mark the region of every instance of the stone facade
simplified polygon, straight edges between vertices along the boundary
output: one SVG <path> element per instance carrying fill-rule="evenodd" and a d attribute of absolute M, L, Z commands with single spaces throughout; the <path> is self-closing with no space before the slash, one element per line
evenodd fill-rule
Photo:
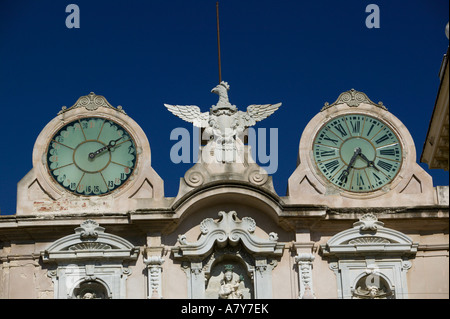
<path fill-rule="evenodd" d="M 37 138 L 33 153 L 33 168 L 18 184 L 17 215 L 0 217 L 0 298 L 31 298 L 36 299 L 69 298 L 155 299 L 218 298 L 257 299 L 262 298 L 285 299 L 312 299 L 361 298 L 366 299 L 449 298 L 448 276 L 449 262 L 448 218 L 449 210 L 448 187 L 433 187 L 432 179 L 417 163 L 414 143 L 407 129 L 384 105 L 371 102 L 362 92 L 351 90 L 342 94 L 335 103 L 327 104 L 306 127 L 300 141 L 298 166 L 289 179 L 287 196 L 280 196 L 275 192 L 271 178 L 253 160 L 248 146 L 242 143 L 242 161 L 218 161 L 209 143 L 202 147 L 202 154 L 216 159 L 211 161 L 202 160 L 189 169 L 181 180 L 178 195 L 173 198 L 165 197 L 162 180 L 151 166 L 150 146 L 144 131 L 119 107 L 112 107 L 105 98 L 92 93 L 79 99 L 72 107 L 63 109 L 43 130 Z M 63 189 L 50 177 L 44 158 L 51 138 L 65 123 L 90 116 L 110 119 L 126 128 L 136 143 L 138 160 L 132 177 L 124 186 L 102 196 L 78 196 Z M 402 164 L 399 172 L 388 186 L 376 191 L 356 194 L 340 190 L 327 182 L 315 167 L 311 155 L 313 138 L 322 124 L 339 114 L 367 114 L 382 119 L 391 126 L 403 147 Z"/>

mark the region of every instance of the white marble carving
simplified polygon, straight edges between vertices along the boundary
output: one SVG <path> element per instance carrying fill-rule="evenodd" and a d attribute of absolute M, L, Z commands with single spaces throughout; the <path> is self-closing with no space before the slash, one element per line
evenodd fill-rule
<path fill-rule="evenodd" d="M 240 290 L 241 281 L 243 281 L 243 277 L 238 275 L 238 279 L 234 279 L 233 265 L 225 265 L 225 269 L 223 275 L 223 279 L 221 280 L 221 284 L 220 289 L 218 294 L 220 299 L 243 299 L 243 293 L 241 289 Z"/>
<path fill-rule="evenodd" d="M 228 93 L 230 87 L 227 82 L 223 81 L 210 91 L 219 95 L 219 100 L 217 104 L 212 106 L 209 112 L 202 112 L 198 106 L 192 105 L 174 105 L 164 104 L 167 109 L 175 115 L 197 127 L 205 128 L 204 135 L 206 139 L 212 142 L 211 152 L 215 154 L 216 161 L 220 163 L 232 163 L 238 161 L 242 163 L 244 157 L 243 150 L 244 130 L 271 115 L 281 106 L 281 103 L 275 104 L 253 105 L 249 105 L 246 112 L 240 111 L 233 105 L 229 102 Z"/>

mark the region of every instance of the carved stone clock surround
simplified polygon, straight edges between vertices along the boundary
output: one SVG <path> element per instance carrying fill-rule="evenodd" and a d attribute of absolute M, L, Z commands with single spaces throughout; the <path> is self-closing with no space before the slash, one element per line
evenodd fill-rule
<path fill-rule="evenodd" d="M 403 194 L 418 193 L 415 198 L 408 197 L 409 204 L 418 203 L 425 204 L 434 202 L 434 194 L 429 190 L 432 190 L 432 179 L 416 162 L 416 151 L 413 139 L 404 124 L 390 112 L 386 108 L 382 103 L 376 104 L 369 100 L 366 95 L 361 92 L 352 90 L 343 93 L 337 101 L 330 105 L 326 104 L 322 111 L 312 118 L 304 130 L 301 137 L 298 156 L 298 165 L 288 182 L 288 194 L 293 202 L 304 202 L 302 194 L 307 193 L 312 196 L 306 201 L 311 202 L 311 198 L 317 198 L 318 203 L 341 207 L 376 206 L 398 206 L 402 201 L 399 196 Z M 391 183 L 379 190 L 366 193 L 354 193 L 340 189 L 325 180 L 315 165 L 312 153 L 314 138 L 324 124 L 336 117 L 351 114 L 367 115 L 379 119 L 384 123 L 397 135 L 403 150 L 403 163 L 398 173 Z M 349 98 L 352 91 L 354 95 L 360 93 L 359 100 Z M 341 97 L 344 93 L 349 93 L 346 99 Z"/>
<path fill-rule="evenodd" d="M 164 196 L 162 179 L 156 173 L 151 166 L 151 155 L 149 142 L 145 134 L 138 124 L 124 112 L 121 106 L 113 107 L 104 97 L 90 93 L 89 95 L 80 97 L 76 103 L 70 108 L 63 108 L 54 119 L 49 122 L 40 133 L 35 143 L 32 157 L 33 169 L 19 182 L 18 187 L 17 214 L 24 214 L 70 211 L 74 212 L 81 211 L 85 212 L 118 211 L 125 211 L 139 207 L 139 198 L 160 198 Z M 86 117 L 99 117 L 114 121 L 126 129 L 135 141 L 137 150 L 137 165 L 126 184 L 108 194 L 97 196 L 80 196 L 72 194 L 56 183 L 49 173 L 46 164 L 46 152 L 52 136 L 68 123 Z"/>

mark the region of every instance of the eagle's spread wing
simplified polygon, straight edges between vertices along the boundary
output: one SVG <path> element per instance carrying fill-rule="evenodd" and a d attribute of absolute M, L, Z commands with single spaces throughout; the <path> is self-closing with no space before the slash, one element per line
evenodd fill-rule
<path fill-rule="evenodd" d="M 240 111 L 241 115 L 241 118 L 243 122 L 243 126 L 248 127 L 255 125 L 257 121 L 260 121 L 266 118 L 275 112 L 281 105 L 281 102 L 276 104 L 254 105 L 249 105 L 247 108 L 247 112 L 244 112 Z"/>
<path fill-rule="evenodd" d="M 193 123 L 194 126 L 201 127 L 208 127 L 209 112 L 201 112 L 199 107 L 194 105 L 172 105 L 164 104 L 167 109 L 175 115 L 188 122 Z"/>

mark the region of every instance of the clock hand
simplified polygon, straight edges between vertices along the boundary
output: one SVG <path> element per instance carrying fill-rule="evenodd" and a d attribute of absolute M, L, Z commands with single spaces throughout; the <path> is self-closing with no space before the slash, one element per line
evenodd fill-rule
<path fill-rule="evenodd" d="M 364 154 L 360 153 L 359 155 L 360 155 L 362 159 L 368 163 L 368 167 L 372 167 L 378 171 L 380 170 L 375 166 L 374 162 L 369 160 Z"/>
<path fill-rule="evenodd" d="M 106 150 L 108 150 L 116 145 L 117 141 L 119 141 L 123 136 L 115 140 L 111 140 L 107 145 L 101 148 L 94 152 L 89 153 L 89 158 L 92 159 L 99 154 Z"/>
<path fill-rule="evenodd" d="M 354 163 L 356 160 L 358 155 L 361 155 L 361 150 L 358 146 L 355 150 L 353 155 L 346 169 L 344 169 L 343 173 L 342 173 L 344 177 L 347 177 L 349 174 L 350 169 L 352 168 Z"/>

